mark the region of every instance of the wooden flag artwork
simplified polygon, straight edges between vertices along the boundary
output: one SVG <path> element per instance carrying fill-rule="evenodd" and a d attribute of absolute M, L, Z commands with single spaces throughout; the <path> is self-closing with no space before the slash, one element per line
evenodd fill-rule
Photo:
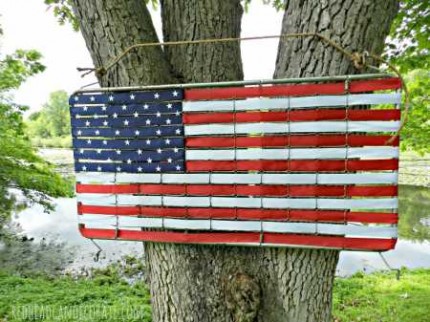
<path fill-rule="evenodd" d="M 401 91 L 401 79 L 379 74 L 325 78 L 173 85 L 132 88 L 112 88 L 77 91 L 70 99 L 80 234 L 88 238 L 180 243 L 245 245 L 254 246 L 302 247 L 376 251 L 393 250 L 397 239 L 398 204 L 397 193 Z"/>

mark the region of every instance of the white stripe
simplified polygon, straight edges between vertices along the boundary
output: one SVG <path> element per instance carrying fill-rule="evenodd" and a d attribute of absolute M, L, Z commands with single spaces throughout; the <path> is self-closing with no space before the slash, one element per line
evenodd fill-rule
<path fill-rule="evenodd" d="M 389 93 L 387 94 L 363 94 L 341 95 L 327 95 L 303 97 L 269 98 L 254 98 L 239 100 L 188 101 L 183 102 L 183 112 L 193 112 L 208 111 L 212 112 L 223 111 L 243 111 L 254 110 L 273 109 L 277 110 L 281 109 L 311 107 L 328 107 L 362 105 L 387 104 L 400 104 L 401 100 L 401 93 Z"/>
<path fill-rule="evenodd" d="M 319 148 L 297 149 L 264 149 L 260 148 L 240 149 L 235 150 L 231 149 L 225 150 L 186 150 L 186 160 L 277 160 L 300 159 L 333 159 L 356 158 L 398 158 L 399 154 L 399 151 L 397 147 L 367 147 L 363 148 Z"/>
<path fill-rule="evenodd" d="M 216 197 L 164 196 L 131 195 L 127 194 L 116 195 L 110 194 L 97 194 L 89 193 L 87 194 L 78 194 L 77 199 L 85 205 L 109 205 L 132 206 L 138 205 L 147 206 L 191 207 L 206 207 L 245 208 L 256 208 L 287 209 L 385 209 L 394 209 L 398 207 L 397 198 L 359 199 L 337 199 L 315 198 L 259 198 L 237 197 Z"/>
<path fill-rule="evenodd" d="M 339 132 L 376 132 L 397 131 L 400 125 L 400 121 L 318 121 L 314 122 L 272 122 L 250 123 L 239 123 L 235 125 L 231 123 L 227 124 L 216 124 L 184 125 L 184 132 L 186 136 L 204 135 L 239 134 L 261 134 L 284 133 L 295 133 L 318 132 L 322 133 Z"/>
<path fill-rule="evenodd" d="M 229 231 L 257 231 L 283 233 L 321 234 L 362 237 L 376 237 L 393 238 L 397 237 L 397 228 L 389 226 L 369 226 L 349 224 L 302 223 L 292 222 L 250 221 L 226 220 L 199 220 L 162 218 L 141 218 L 126 216 L 119 216 L 118 229 L 141 228 L 159 228 L 185 230 L 191 229 L 200 230 Z M 111 216 L 97 216 L 98 219 L 91 215 L 79 215 L 79 222 L 84 224 L 89 228 L 113 228 L 117 226 L 116 218 Z"/>
<path fill-rule="evenodd" d="M 84 172 L 77 172 L 75 181 L 83 183 L 105 184 L 114 183 L 148 183 L 203 184 L 211 183 L 216 184 L 223 184 L 227 183 L 232 184 L 307 184 L 395 184 L 398 180 L 398 176 L 397 172 L 349 173 L 318 173 L 296 174 L 274 173 L 205 173 L 190 174 L 188 173 L 166 174 L 130 174 L 116 173 L 116 181 L 114 181 L 114 175 L 104 173 Z"/>

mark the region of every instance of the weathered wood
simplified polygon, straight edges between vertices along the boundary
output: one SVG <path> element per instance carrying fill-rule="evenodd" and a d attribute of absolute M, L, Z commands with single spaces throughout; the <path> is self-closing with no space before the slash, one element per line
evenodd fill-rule
<path fill-rule="evenodd" d="M 154 322 L 179 322 L 184 321 L 207 322 L 282 322 L 330 321 L 332 285 L 339 252 L 329 250 L 266 248 L 159 244 L 147 243 L 146 247 L 147 275 L 151 291 Z M 103 85 L 159 84 L 177 80 L 181 82 L 235 80 L 242 79 L 243 75 L 239 48 L 236 43 L 218 45 L 191 45 L 168 48 L 165 53 L 158 48 L 140 50 L 122 62 L 106 76 L 99 78 Z M 371 0 L 290 0 L 284 16 L 282 32 L 321 32 L 351 50 L 367 50 L 380 53 L 390 25 L 398 6 L 398 0 L 375 1 Z M 96 66 L 102 65 L 133 43 L 156 41 L 156 36 L 144 1 L 97 0 L 91 1 L 73 0 L 83 34 Z M 239 0 L 193 0 L 187 1 L 161 0 L 164 39 L 168 41 L 239 36 L 242 11 Z M 289 77 L 342 74 L 355 72 L 348 60 L 331 48 L 312 39 L 280 42 L 275 77 Z"/>

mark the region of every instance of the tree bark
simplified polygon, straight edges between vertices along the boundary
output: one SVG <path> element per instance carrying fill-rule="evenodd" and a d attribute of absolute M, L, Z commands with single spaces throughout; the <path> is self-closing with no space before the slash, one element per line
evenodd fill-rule
<path fill-rule="evenodd" d="M 147 243 L 145 248 L 147 271 L 151 293 L 154 322 L 179 322 L 184 321 L 207 322 L 282 322 L 330 321 L 331 293 L 339 252 L 330 250 L 183 245 Z M 122 85 L 167 83 L 172 81 L 189 82 L 236 80 L 242 79 L 243 75 L 238 43 L 229 44 L 191 45 L 140 50 L 125 60 L 105 76 L 99 78 L 103 85 L 118 86 Z M 377 53 L 382 51 L 384 41 L 398 6 L 398 0 L 375 1 L 371 0 L 288 0 L 282 27 L 282 33 L 311 31 L 323 33 L 350 50 L 367 50 Z M 153 41 L 156 37 L 148 12 L 142 0 L 123 1 L 119 0 L 106 1 L 100 0 L 89 1 L 73 0 L 83 34 L 96 66 L 103 65 L 127 46 L 140 42 Z M 239 37 L 242 12 L 239 0 L 195 0 L 185 1 L 161 0 L 164 37 L 166 41 L 229 37 Z M 274 77 L 292 77 L 342 74 L 355 72 L 350 62 L 333 49 L 313 39 L 299 39 L 280 42 Z"/>
<path fill-rule="evenodd" d="M 144 0 L 96 0 L 92 1 L 82 0 L 73 0 L 74 12 L 80 23 L 80 29 L 92 58 L 95 68 L 106 66 L 114 58 L 122 53 L 126 48 L 135 44 L 149 42 L 159 42 L 147 7 Z M 114 86 L 127 86 L 147 84 L 168 84 L 176 82 L 170 70 L 170 66 L 166 59 L 161 47 L 148 47 L 136 49 L 122 59 L 104 75 L 97 75 L 100 85 L 105 87 Z"/>
<path fill-rule="evenodd" d="M 241 21 L 243 10 L 239 0 L 191 0 L 185 1 L 161 0 L 164 41 L 196 40 L 232 37 L 236 38 L 240 37 Z M 170 46 L 165 48 L 166 56 L 170 63 L 175 76 L 183 82 L 212 82 L 230 80 L 243 80 L 243 75 L 239 41 L 225 43 Z"/>

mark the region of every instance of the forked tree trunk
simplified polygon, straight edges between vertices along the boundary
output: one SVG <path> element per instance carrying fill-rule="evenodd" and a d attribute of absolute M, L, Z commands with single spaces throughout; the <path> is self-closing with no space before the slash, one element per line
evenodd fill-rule
<path fill-rule="evenodd" d="M 153 322 L 283 322 L 330 321 L 333 280 L 339 252 L 330 250 L 183 245 L 146 243 L 147 274 L 151 291 L 153 315 Z M 106 75 L 98 78 L 102 84 L 114 86 L 153 84 L 172 82 L 240 80 L 243 76 L 239 45 L 235 43 L 224 44 L 179 46 L 167 48 L 164 52 L 157 48 L 138 50 L 122 62 Z M 398 6 L 398 0 L 289 0 L 283 21 L 282 32 L 319 32 L 328 36 L 349 50 L 367 50 L 380 53 Z M 101 66 L 128 46 L 135 43 L 157 41 L 149 14 L 143 0 L 92 0 L 73 0 L 82 31 L 95 65 Z M 166 41 L 229 37 L 239 37 L 242 12 L 239 0 L 161 0 L 164 37 Z M 345 74 L 355 72 L 348 60 L 335 50 L 312 39 L 280 42 L 275 77 L 290 77 Z"/>

